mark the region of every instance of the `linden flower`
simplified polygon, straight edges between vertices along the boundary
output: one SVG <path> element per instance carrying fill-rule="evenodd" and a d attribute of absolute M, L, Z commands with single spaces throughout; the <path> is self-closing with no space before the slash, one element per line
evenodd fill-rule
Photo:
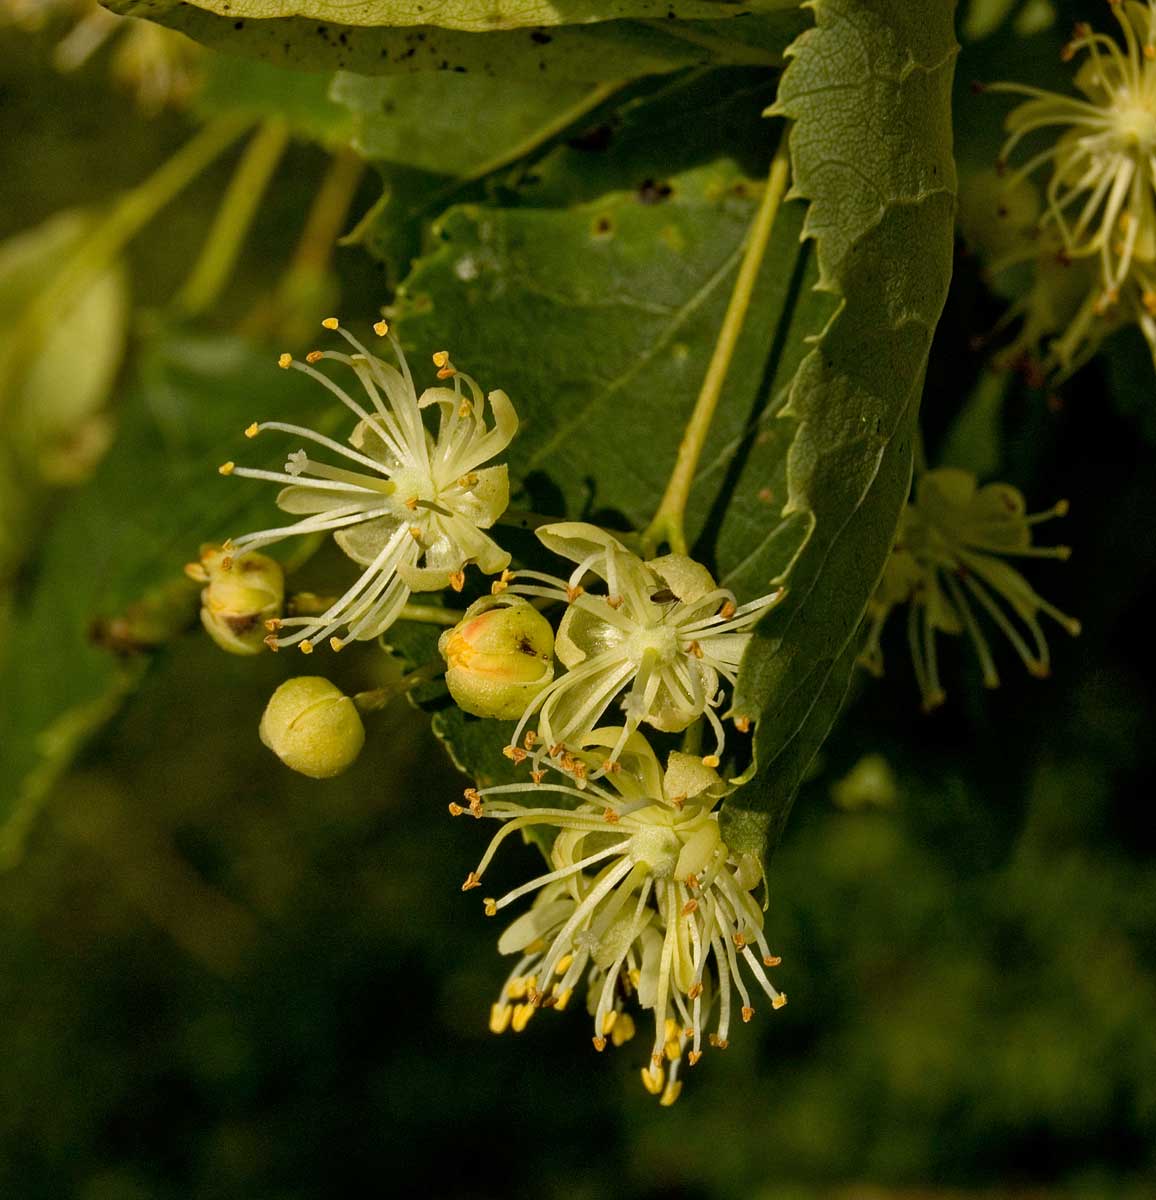
<path fill-rule="evenodd" d="M 519 423 L 512 405 L 502 390 L 484 397 L 473 379 L 454 370 L 445 351 L 433 356 L 441 379 L 453 378 L 453 387 L 428 388 L 419 398 L 399 342 L 390 334 L 401 371 L 372 354 L 332 317 L 323 326 L 339 331 L 356 351 L 353 355 L 313 350 L 302 364 L 283 354 L 278 364 L 310 375 L 335 395 L 358 419 L 347 446 L 306 428 L 274 421 L 252 424 L 245 432 L 251 438 L 268 429 L 288 433 L 319 446 L 358 469 L 318 461 L 301 448 L 290 454 L 283 472 L 238 467 L 229 461 L 220 472 L 286 484 L 276 499 L 280 508 L 302 518 L 292 524 L 233 538 L 231 548 L 248 551 L 297 535 L 331 531 L 341 549 L 364 569 L 357 581 L 319 615 L 291 617 L 268 623 L 274 631 L 266 641 L 274 649 L 295 644 L 308 654 L 318 639 L 328 638 L 335 651 L 347 641 L 375 638 L 396 620 L 412 592 L 462 587 L 464 566 L 472 562 L 487 574 L 503 571 L 511 557 L 481 530 L 491 527 L 508 506 L 509 488 L 506 466 L 481 467 L 509 445 Z M 358 378 L 370 406 L 366 407 L 312 365 L 324 359 L 348 366 Z M 436 437 L 424 425 L 421 411 L 434 406 L 440 411 Z M 485 424 L 486 398 L 495 418 L 492 429 Z M 380 337 L 390 333 L 384 321 L 373 327 Z"/>
<path fill-rule="evenodd" d="M 725 789 L 718 775 L 695 756 L 672 752 L 665 773 L 642 735 L 605 727 L 590 734 L 574 757 L 595 765 L 610 746 L 620 746 L 620 770 L 582 790 L 563 783 L 517 784 L 466 792 L 472 814 L 505 822 L 462 890 L 475 889 L 502 842 L 519 831 L 538 826 L 556 830 L 548 872 L 484 904 L 491 916 L 528 894 L 539 892 L 533 907 L 513 922 L 499 939 L 499 952 L 519 956 L 490 1013 L 493 1032 L 522 1031 L 538 1007 L 565 1008 L 575 988 L 585 982 L 596 1050 L 631 1039 L 635 1024 L 622 1005 L 631 996 L 653 1014 L 655 1033 L 642 1083 L 665 1104 L 673 1103 L 681 1088 L 677 1074 L 684 1054 L 692 1067 L 701 1058 L 704 1032 L 717 1010 L 710 1045 L 726 1048 L 736 992 L 744 1022 L 755 1014 L 741 965 L 778 1009 L 787 1001 L 766 976 L 765 967 L 779 965 L 764 937 L 762 909 L 751 894 L 763 880 L 761 866 L 749 855 L 734 855 L 721 839 L 715 804 Z M 574 807 L 525 807 L 502 796 L 549 792 L 580 802 Z M 467 810 L 451 804 L 455 816 Z"/>
<path fill-rule="evenodd" d="M 567 580 L 529 570 L 506 577 L 493 587 L 523 594 L 568 603 L 555 639 L 555 655 L 567 669 L 527 707 L 507 752 L 518 760 L 526 754 L 517 747 L 528 723 L 537 714 L 537 734 L 530 733 L 530 746 L 541 739 L 534 765 L 548 752 L 554 759 L 566 745 L 580 743 L 624 689 L 624 722 L 620 738 L 595 776 L 615 763 L 627 738 L 643 723 L 664 731 L 681 731 L 704 714 L 715 732 L 716 750 L 703 761 L 717 767 L 726 738 L 716 709 L 721 703 L 720 679 L 733 684 L 753 627 L 785 594 L 782 588 L 739 606 L 732 592 L 717 585 L 707 569 L 684 555 L 671 554 L 645 562 L 605 531 L 585 523 L 557 523 L 538 529 L 538 538 L 550 549 L 578 565 Z M 581 583 L 589 572 L 606 582 L 607 594 L 590 594 Z"/>
<path fill-rule="evenodd" d="M 1095 303 L 1101 313 L 1114 305 L 1134 268 L 1152 276 L 1156 266 L 1156 33 L 1152 3 L 1109 1 L 1122 31 L 1124 44 L 1081 23 L 1064 52 L 1065 61 L 1085 50 L 1089 56 L 1073 80 L 1084 98 L 1063 95 L 1015 83 L 996 84 L 993 90 L 1030 97 L 1011 112 L 1006 123 L 1010 135 L 1001 152 L 1001 163 L 1006 162 L 1021 140 L 1037 130 L 1058 127 L 1064 130 L 1053 145 L 1029 158 L 1012 179 L 1012 184 L 1050 163 L 1052 167 L 1041 226 L 1055 225 L 1067 254 L 1073 257 L 1099 256 L 1101 292 Z M 1156 311 L 1156 291 L 1147 290 L 1149 311 Z"/>
<path fill-rule="evenodd" d="M 946 698 L 939 679 L 936 645 L 937 632 L 959 635 L 966 631 L 979 656 L 985 686 L 998 687 L 999 678 L 988 643 L 971 605 L 973 599 L 1009 640 L 1030 673 L 1043 678 L 1049 674 L 1049 649 L 1036 614 L 1045 613 L 1075 637 L 1081 625 L 1037 594 L 1022 575 L 1003 559 L 1016 556 L 1066 560 L 1070 554 L 1068 546 L 1033 547 L 1031 527 L 1068 512 L 1066 500 L 1041 513 L 1027 515 L 1023 494 L 1007 484 L 995 483 L 979 487 L 973 473 L 953 468 L 940 468 L 924 473 L 904 513 L 897 541 L 868 609 L 869 629 L 860 662 L 876 675 L 882 675 L 881 631 L 894 607 L 909 604 L 907 627 L 909 646 L 925 710 L 936 708 Z M 1011 615 L 999 604 L 1001 598 Z"/>

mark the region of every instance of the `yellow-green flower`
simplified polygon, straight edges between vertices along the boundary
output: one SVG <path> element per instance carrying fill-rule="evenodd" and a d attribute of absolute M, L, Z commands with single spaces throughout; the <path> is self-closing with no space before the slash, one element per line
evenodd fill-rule
<path fill-rule="evenodd" d="M 1032 546 L 1032 526 L 1067 513 L 1065 500 L 1043 512 L 1029 515 L 1021 492 L 1007 484 L 994 483 L 979 487 L 973 473 L 945 466 L 922 474 L 902 517 L 898 538 L 868 609 L 868 634 L 860 662 L 878 676 L 884 668 L 880 633 L 894 608 L 908 604 L 908 643 L 925 710 L 937 707 L 946 698 L 938 675 L 937 634 L 968 635 L 979 657 L 986 686 L 998 686 L 999 674 L 974 604 L 1002 632 L 1032 675 L 1046 678 L 1050 669 L 1049 647 L 1037 616 L 1045 613 L 1073 636 L 1080 632 L 1080 624 L 1040 596 L 1006 559 L 1013 557 L 1067 559 L 1071 550 L 1065 546 Z"/>
<path fill-rule="evenodd" d="M 621 746 L 616 770 L 585 786 L 543 781 L 466 792 L 472 813 L 504 822 L 462 890 L 476 889 L 503 840 L 534 826 L 555 832 L 547 872 L 484 904 L 490 916 L 536 892 L 534 905 L 503 932 L 498 950 L 518 957 L 491 1011 L 493 1031 L 522 1030 L 538 1007 L 565 1008 L 574 990 L 584 984 L 596 1050 L 629 1040 L 635 1025 L 624 1004 L 631 998 L 654 1015 L 654 1037 L 641 1080 L 665 1104 L 673 1103 L 682 1087 L 677 1075 L 684 1056 L 692 1067 L 703 1054 L 703 1041 L 725 1049 L 736 1004 L 745 1022 L 754 1015 L 747 975 L 777 1009 L 787 1002 L 767 977 L 766 968 L 779 965 L 763 934 L 763 911 L 753 894 L 763 881 L 761 865 L 751 856 L 733 853 L 722 840 L 715 806 L 726 789 L 718 775 L 697 756 L 671 753 L 665 773 L 642 735 L 610 727 L 592 732 L 569 758 L 595 768 L 611 746 Z M 561 797 L 568 807 L 535 801 L 538 795 Z M 505 797 L 523 798 L 534 793 L 527 806 Z M 468 810 L 453 804 L 455 815 Z"/>
<path fill-rule="evenodd" d="M 1000 167 L 1006 167 L 1024 139 L 1044 131 L 1054 134 L 1052 142 L 1027 157 L 1008 179 L 1009 192 L 1043 168 L 1049 168 L 1039 226 L 1041 234 L 1053 234 L 1058 261 L 1092 259 L 1098 264 L 1096 281 L 1053 346 L 1055 363 L 1071 368 L 1089 343 L 1093 348 L 1112 324 L 1135 320 L 1156 352 L 1156 21 L 1152 2 L 1109 0 L 1121 33 L 1121 41 L 1081 23 L 1064 51 L 1065 60 L 1087 55 L 1073 79 L 1079 95 L 1065 95 L 1018 83 L 996 83 L 991 90 L 1028 97 L 1007 116 L 1008 137 L 1001 152 Z M 1044 256 L 1053 257 L 1046 237 L 1041 246 Z M 1096 319 L 1110 316 L 1115 320 L 1100 328 Z"/>
<path fill-rule="evenodd" d="M 245 468 L 228 461 L 220 472 L 285 484 L 277 497 L 277 505 L 300 521 L 234 538 L 228 547 L 248 551 L 297 535 L 331 531 L 342 550 L 364 569 L 357 581 L 321 614 L 272 621 L 268 644 L 274 649 L 295 644 L 308 653 L 321 638 L 339 650 L 345 641 L 375 638 L 396 620 L 411 593 L 462 587 L 464 567 L 471 562 L 487 573 L 501 572 L 511 559 L 483 530 L 490 528 L 508 506 L 509 488 L 506 466 L 482 466 L 508 446 L 519 425 L 514 409 L 504 391 L 483 394 L 473 379 L 456 371 L 443 351 L 434 356 L 440 378 L 453 380 L 453 386 L 428 388 L 419 396 L 401 348 L 383 321 L 374 326 L 378 335 L 391 337 L 401 370 L 373 355 L 332 317 L 322 324 L 343 334 L 356 353 L 311 352 L 302 364 L 283 354 L 280 366 L 297 369 L 317 380 L 358 418 L 347 445 L 301 426 L 274 421 L 252 424 L 245 433 L 252 438 L 267 430 L 284 432 L 314 444 L 345 463 L 338 465 L 312 457 L 302 448 L 290 453 L 283 472 Z M 364 391 L 362 403 L 312 365 L 324 359 L 351 368 Z M 426 429 L 422 412 L 432 407 L 440 414 L 436 434 Z M 487 400 L 495 422 L 489 427 L 484 419 Z"/>
<path fill-rule="evenodd" d="M 513 747 L 516 753 L 526 727 L 537 717 L 535 765 L 547 754 L 556 759 L 561 750 L 581 744 L 620 696 L 623 713 L 621 744 L 643 723 L 663 731 L 682 731 L 703 715 L 714 730 L 716 747 L 705 759 L 717 767 L 726 739 L 717 710 L 723 702 L 722 682 L 734 685 L 741 659 L 755 625 L 785 594 L 781 588 L 741 605 L 730 590 L 719 587 L 707 569 L 685 555 L 671 554 L 645 562 L 605 531 L 586 523 L 566 522 L 539 528 L 538 537 L 550 550 L 578 564 L 567 580 L 533 571 L 520 571 L 495 587 L 568 604 L 555 639 L 555 654 L 566 670 L 529 705 L 516 730 Z M 605 584 L 605 591 L 589 592 L 583 581 L 591 574 Z M 614 745 L 596 775 L 617 760 L 622 745 Z"/>

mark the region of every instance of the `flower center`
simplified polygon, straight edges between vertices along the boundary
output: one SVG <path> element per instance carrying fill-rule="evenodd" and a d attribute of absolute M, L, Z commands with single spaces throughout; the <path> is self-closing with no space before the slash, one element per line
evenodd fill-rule
<path fill-rule="evenodd" d="M 679 651 L 676 629 L 672 625 L 660 624 L 655 626 L 638 628 L 630 635 L 627 645 L 627 651 L 633 661 L 640 663 L 647 651 L 652 651 L 662 664 L 673 662 Z"/>
<path fill-rule="evenodd" d="M 1129 99 L 1117 108 L 1114 115 L 1114 132 L 1120 150 L 1137 151 L 1147 154 L 1156 149 L 1156 111 L 1141 101 Z"/>

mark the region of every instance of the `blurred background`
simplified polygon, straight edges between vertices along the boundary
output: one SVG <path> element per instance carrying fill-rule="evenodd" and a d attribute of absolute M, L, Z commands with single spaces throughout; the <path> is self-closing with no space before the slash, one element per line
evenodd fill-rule
<path fill-rule="evenodd" d="M 284 658 L 231 659 L 189 625 L 196 594 L 141 594 L 129 511 L 149 456 L 167 455 L 195 490 L 214 451 L 197 421 L 216 404 L 251 419 L 251 364 L 269 336 L 312 323 L 329 307 L 363 310 L 386 301 L 391 282 L 369 256 L 301 226 L 304 212 L 345 232 L 381 192 L 324 127 L 315 138 L 267 139 L 269 189 L 226 285 L 189 290 L 188 273 L 243 151 L 229 141 L 103 271 L 53 357 L 37 410 L 4 393 L 2 589 L 8 786 L 18 777 L 21 720 L 54 697 L 78 700 L 40 736 L 37 778 L 4 801 L 12 814 L 0 843 L 0 1196 L 14 1200 L 373 1196 L 792 1200 L 807 1197 L 1150 1197 L 1156 1195 L 1156 941 L 1152 616 L 1156 606 L 1156 382 L 1145 346 L 1125 332 L 1055 395 L 1010 372 L 992 384 L 981 345 L 1004 309 L 965 243 L 928 375 L 924 432 L 933 462 L 984 385 L 1000 393 L 971 450 L 1040 509 L 1066 495 L 1071 564 L 1039 563 L 1039 590 L 1084 623 L 1077 641 L 1056 633 L 1054 677 L 1041 683 L 1005 665 L 1003 688 L 985 692 L 973 656 L 944 647 L 948 705 L 924 717 L 898 630 L 890 630 L 888 678 L 859 678 L 845 715 L 801 794 L 770 878 L 767 927 L 790 1006 L 745 1026 L 692 1073 L 678 1105 L 661 1110 L 640 1086 L 633 1047 L 595 1056 L 581 1013 L 541 1013 L 521 1036 L 488 1034 L 488 1009 L 505 975 L 492 926 L 458 888 L 482 849 L 478 826 L 445 815 L 462 783 L 420 712 L 400 701 L 381 714 L 362 759 L 346 777 L 318 783 L 291 774 L 258 743 L 255 722 L 268 694 L 293 668 Z M 4 3 L 0 46 L 0 310 L 10 331 L 24 315 L 26 242 L 58 213 L 82 223 L 158 172 L 205 122 L 186 111 L 184 46 L 158 78 L 124 66 L 125 30 L 82 29 L 83 10 Z M 1058 47 L 1074 16 L 1104 20 L 1106 7 L 1004 2 L 965 7 L 957 105 L 958 151 L 964 178 L 992 163 L 1005 107 L 970 90 L 973 78 L 1059 79 Z M 68 619 L 100 578 L 103 620 L 74 645 Z M 495 868 L 513 883 L 535 864 L 535 850 L 517 847 Z M 365 662 L 341 662 L 343 687 L 372 687 Z"/>

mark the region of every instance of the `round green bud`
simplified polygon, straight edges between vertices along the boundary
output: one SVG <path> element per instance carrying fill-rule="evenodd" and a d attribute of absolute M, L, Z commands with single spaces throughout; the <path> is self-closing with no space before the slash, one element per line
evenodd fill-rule
<path fill-rule="evenodd" d="M 500 595 L 483 598 L 468 608 L 461 622 L 441 635 L 439 649 L 447 664 L 446 681 L 454 700 L 466 712 L 485 718 L 518 719 L 537 695 L 552 681 L 554 672 L 553 658 L 554 638 L 550 624 L 535 607 L 519 596 Z"/>
<path fill-rule="evenodd" d="M 323 677 L 307 676 L 291 679 L 280 685 L 270 699 L 261 720 L 259 731 L 262 742 L 293 770 L 313 778 L 329 778 L 342 773 L 357 759 L 365 740 L 364 726 L 356 704 L 331 682 Z"/>
<path fill-rule="evenodd" d="M 240 655 L 255 655 L 263 649 L 266 636 L 266 622 L 281 615 L 284 597 L 284 580 L 282 568 L 274 559 L 256 552 L 233 554 L 223 548 L 209 545 L 202 548 L 199 562 L 186 566 L 186 572 L 190 577 L 206 584 L 201 594 L 201 620 L 206 630 L 217 645 L 228 652 Z"/>

